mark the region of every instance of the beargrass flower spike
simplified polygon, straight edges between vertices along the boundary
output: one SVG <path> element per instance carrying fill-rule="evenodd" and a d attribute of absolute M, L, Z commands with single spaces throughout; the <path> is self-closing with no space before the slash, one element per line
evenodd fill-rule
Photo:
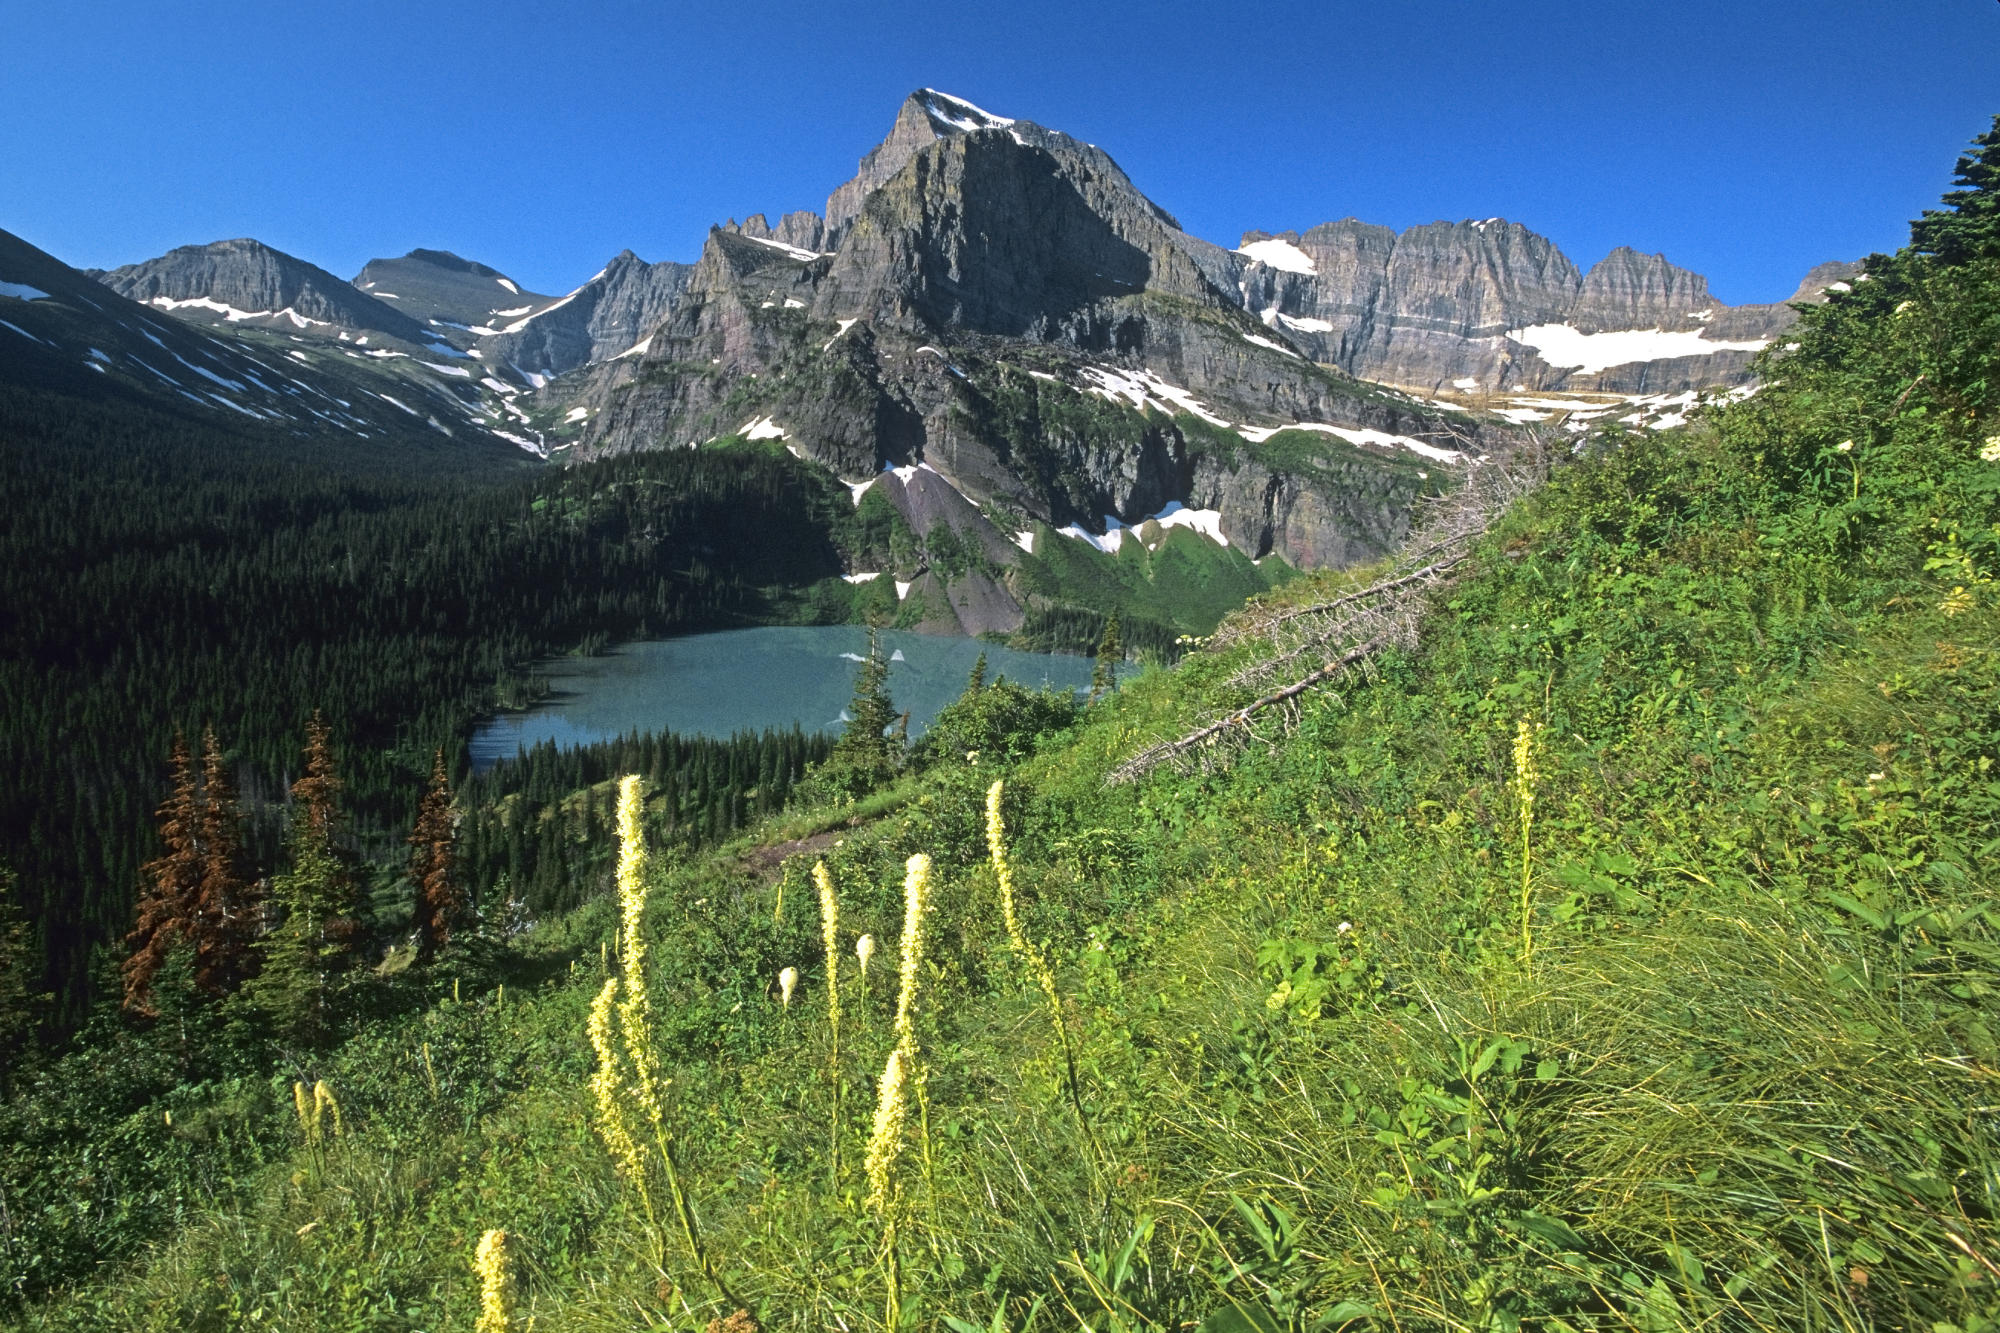
<path fill-rule="evenodd" d="M 899 1326 L 901 1309 L 900 1259 L 898 1241 L 898 1192 L 895 1167 L 902 1145 L 908 1110 L 907 1067 L 901 1046 L 891 1050 L 878 1089 L 878 1102 L 864 1163 L 869 1186 L 866 1204 L 882 1221 L 886 1295 L 886 1326 L 893 1330 Z"/>
<path fill-rule="evenodd" d="M 832 1176 L 837 1190 L 840 1173 L 840 1148 L 843 1094 L 840 1060 L 841 1005 L 838 978 L 840 961 L 838 900 L 833 879 L 824 861 L 817 861 L 811 871 L 820 901 L 822 938 L 827 980 L 827 997 L 830 1039 L 828 1069 L 832 1095 L 831 1144 L 830 1161 Z"/>
<path fill-rule="evenodd" d="M 1006 845 L 1002 805 L 1005 780 L 997 780 L 989 787 L 986 804 L 988 849 L 997 878 L 1005 929 L 1011 944 L 1024 961 L 1044 997 L 1056 1039 L 1064 1061 L 1065 1088 L 1074 1111 L 1095 1155 L 1097 1148 L 1094 1133 L 1082 1103 L 1076 1064 L 1054 975 L 1044 956 L 1028 939 L 1017 916 L 1013 869 Z"/>
<path fill-rule="evenodd" d="M 313 1090 L 314 1116 L 316 1136 L 320 1126 L 322 1112 L 330 1110 L 332 1114 L 334 1137 L 344 1136 L 344 1127 L 341 1108 L 330 1086 L 324 1080 L 316 1082 Z"/>
<path fill-rule="evenodd" d="M 618 1055 L 611 1038 L 612 1013 L 620 982 L 614 977 L 606 980 L 590 1010 L 586 1031 L 598 1062 L 590 1083 L 597 1114 L 597 1129 L 619 1170 L 641 1195 L 648 1196 L 645 1158 L 633 1137 L 625 1112 L 625 1097 L 618 1066 Z"/>
<path fill-rule="evenodd" d="M 929 907 L 931 860 L 927 855 L 920 853 L 910 857 L 906 865 L 905 914 L 901 939 L 900 983 L 894 1027 L 899 1047 L 906 1050 L 906 1060 L 914 1062 L 916 1043 L 914 1021 L 915 1007 L 920 987 L 925 944 L 923 922 Z"/>
<path fill-rule="evenodd" d="M 620 903 L 620 960 L 622 976 L 608 979 L 592 1008 L 587 1028 L 599 1062 L 592 1084 L 599 1109 L 600 1129 L 616 1162 L 620 1164 L 645 1208 L 659 1259 L 665 1253 L 647 1179 L 647 1156 L 633 1137 L 621 1105 L 626 1094 L 644 1110 L 683 1240 L 702 1273 L 729 1304 L 740 1304 L 703 1246 L 693 1210 L 679 1177 L 673 1141 L 668 1130 L 651 1028 L 645 965 L 644 917 L 647 898 L 642 881 L 646 861 L 641 826 L 641 777 L 631 774 L 620 780 L 618 808 L 619 856 L 616 876 Z M 621 1075 L 610 1032 L 613 1004 L 632 1080 L 628 1089 Z"/>
<path fill-rule="evenodd" d="M 492 1229 L 485 1232 L 476 1250 L 473 1267 L 481 1281 L 481 1310 L 474 1333 L 508 1333 L 512 1324 L 514 1305 L 514 1279 L 508 1233 L 500 1229 Z"/>

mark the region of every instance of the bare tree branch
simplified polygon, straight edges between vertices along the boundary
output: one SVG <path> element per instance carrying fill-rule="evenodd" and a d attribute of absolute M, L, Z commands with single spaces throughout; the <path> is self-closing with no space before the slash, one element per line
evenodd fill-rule
<path fill-rule="evenodd" d="M 1308 691 L 1350 673 L 1367 671 L 1375 657 L 1389 647 L 1415 643 L 1420 615 L 1434 587 L 1466 561 L 1471 546 L 1513 501 L 1537 485 L 1544 471 L 1539 449 L 1516 458 L 1516 467 L 1480 463 L 1468 467 L 1461 487 L 1424 502 L 1408 537 L 1389 562 L 1385 576 L 1365 587 L 1305 607 L 1251 607 L 1231 618 L 1210 640 L 1210 651 L 1255 639 L 1269 645 L 1225 683 L 1225 690 L 1261 689 L 1266 692 L 1177 738 L 1152 745 L 1112 771 L 1107 780 L 1114 784 L 1134 781 L 1163 764 L 1224 764 L 1242 745 L 1258 742 L 1257 725 L 1274 721 L 1278 738 L 1297 724 L 1299 698 Z M 1321 657 L 1322 665 L 1303 676 L 1272 688 L 1302 658 Z"/>

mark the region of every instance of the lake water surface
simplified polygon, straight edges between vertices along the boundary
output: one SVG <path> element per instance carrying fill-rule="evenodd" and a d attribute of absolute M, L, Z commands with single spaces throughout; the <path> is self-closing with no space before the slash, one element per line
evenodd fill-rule
<path fill-rule="evenodd" d="M 609 740 L 636 730 L 720 737 L 768 728 L 836 731 L 843 725 L 859 660 L 867 648 L 867 630 L 854 626 L 751 628 L 628 644 L 604 656 L 560 659 L 541 668 L 552 684 L 554 695 L 533 710 L 494 718 L 480 725 L 469 746 L 474 767 L 480 771 L 546 739 L 565 747 Z M 976 658 L 986 653 L 988 682 L 1002 676 L 1025 685 L 1088 689 L 1094 663 L 1086 657 L 1025 653 L 969 639 L 888 631 L 880 637 L 891 658 L 887 688 L 897 708 L 911 711 L 910 735 L 918 735 L 944 706 L 962 694 Z"/>

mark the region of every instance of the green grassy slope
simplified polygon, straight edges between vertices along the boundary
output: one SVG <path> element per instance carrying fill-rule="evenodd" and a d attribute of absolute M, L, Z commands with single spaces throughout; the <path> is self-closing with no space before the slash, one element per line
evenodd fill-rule
<path fill-rule="evenodd" d="M 916 1021 L 928 1079 L 899 1168 L 906 1325 L 1014 1329 L 1992 1328 L 2000 1318 L 2000 1050 L 1992 867 L 2000 847 L 2000 424 L 1988 382 L 2000 325 L 2000 237 L 1948 262 L 1912 253 L 1870 261 L 1871 281 L 1806 318 L 1761 395 L 1672 434 L 1610 441 L 1517 507 L 1432 605 L 1421 642 L 1361 684 L 1307 695 L 1288 738 L 1221 769 L 1106 788 L 1104 774 L 1139 747 L 1242 699 L 1228 683 L 1255 641 L 1148 673 L 1005 773 L 1025 931 L 1053 958 L 1082 1114 L 1035 980 L 1007 943 L 980 818 L 993 759 L 943 763 L 857 810 L 807 812 L 708 857 L 655 869 L 649 892 L 650 981 L 682 1172 L 718 1268 L 767 1328 L 881 1327 L 885 1265 L 861 1163 L 889 1031 L 904 857 L 933 856 L 938 880 Z M 0 1253 L 13 1273 L 123 1211 L 148 1209 L 143 1252 L 19 1309 L 26 1328 L 471 1329 L 478 1302 L 468 1258 L 485 1227 L 515 1234 L 524 1328 L 700 1327 L 725 1312 L 671 1226 L 652 1228 L 593 1133 L 584 1013 L 604 977 L 614 906 L 600 901 L 525 938 L 513 985 L 381 1024 L 272 1077 L 202 1085 L 106 1115 L 123 1062 L 172 1058 L 162 1035 L 104 1047 L 37 1123 L 0 1125 L 14 1228 Z M 818 909 L 804 869 L 820 854 L 839 885 L 843 949 L 864 931 L 882 944 L 865 983 L 847 956 L 839 1115 L 830 1062 Z M 345 1135 L 303 1146 L 284 1080 L 324 1077 L 343 1101 Z M 1268 596 L 1304 603 L 1359 578 L 1313 574 Z M 775 992 L 785 966 L 804 974 L 789 1010 Z M 1514 747 L 1525 723 L 1536 776 L 1522 780 Z"/>

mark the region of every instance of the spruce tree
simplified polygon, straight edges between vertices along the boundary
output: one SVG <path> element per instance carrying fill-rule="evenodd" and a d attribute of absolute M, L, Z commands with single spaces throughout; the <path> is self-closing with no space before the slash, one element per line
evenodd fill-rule
<path fill-rule="evenodd" d="M 359 881 L 352 860 L 338 841 L 342 822 L 337 800 L 341 785 L 333 761 L 327 728 L 316 712 L 307 727 L 306 773 L 292 785 L 293 808 L 286 840 L 289 867 L 271 881 L 271 901 L 283 916 L 279 926 L 261 942 L 262 971 L 251 991 L 256 1005 L 266 1011 L 285 1035 L 312 1043 L 328 1032 L 334 988 L 350 960 L 358 935 Z"/>
<path fill-rule="evenodd" d="M 191 918 L 195 949 L 195 982 L 204 992 L 216 996 L 234 989 L 247 976 L 262 909 L 244 872 L 240 812 L 223 751 L 211 726 L 203 733 L 203 778 L 198 825 L 202 875 Z"/>
<path fill-rule="evenodd" d="M 853 695 L 848 709 L 849 719 L 838 747 L 860 756 L 887 758 L 886 733 L 897 717 L 897 711 L 886 688 L 889 666 L 878 632 L 871 628 L 867 655 L 857 671 Z"/>
<path fill-rule="evenodd" d="M 976 695 L 984 688 L 987 663 L 987 654 L 982 650 L 975 662 L 965 691 L 966 695 Z"/>
<path fill-rule="evenodd" d="M 1123 659 L 1120 617 L 1115 610 L 1111 615 L 1098 645 L 1089 701 L 1095 703 L 1106 694 L 1116 690 L 1116 669 Z"/>
<path fill-rule="evenodd" d="M 871 629 L 868 652 L 857 670 L 853 695 L 847 709 L 847 721 L 840 739 L 814 774 L 825 789 L 844 797 L 855 797 L 887 781 L 899 770 L 903 746 L 887 734 L 899 715 L 887 690 L 888 662 L 877 631 Z"/>
<path fill-rule="evenodd" d="M 1958 159 L 1955 175 L 1956 188 L 1942 197 L 1949 210 L 1928 210 L 1911 225 L 1912 248 L 1937 256 L 1943 263 L 1955 265 L 1982 258 L 2000 258 L 2000 116 L 1995 117 L 1993 127 L 1973 140 L 1971 153 Z"/>
<path fill-rule="evenodd" d="M 183 734 L 176 732 L 170 759 L 172 785 L 170 795 L 157 811 L 164 854 L 141 867 L 142 885 L 136 907 L 134 927 L 125 939 L 131 951 L 122 966 L 124 1009 L 148 1017 L 157 1015 L 152 993 L 154 982 L 175 944 L 191 942 L 203 868 L 199 846 L 200 800 L 193 763 Z"/>
<path fill-rule="evenodd" d="M 429 961 L 448 944 L 464 910 L 465 898 L 459 879 L 459 870 L 449 777 L 441 749 L 435 753 L 431 781 L 420 802 L 411 837 L 410 877 L 414 888 L 420 959 Z"/>

